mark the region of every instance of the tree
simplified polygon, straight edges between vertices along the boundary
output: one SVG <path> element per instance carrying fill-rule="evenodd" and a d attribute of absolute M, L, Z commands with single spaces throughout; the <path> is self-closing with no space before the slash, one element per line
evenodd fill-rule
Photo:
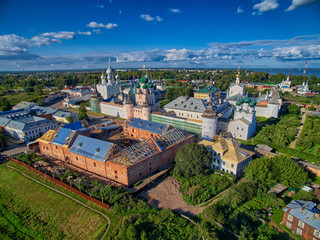
<path fill-rule="evenodd" d="M 72 123 L 73 121 L 73 117 L 70 115 L 66 117 L 66 120 L 69 122 L 67 123 Z"/>
<path fill-rule="evenodd" d="M 314 111 L 316 110 L 315 106 L 313 105 L 312 104 L 309 108 L 309 110 Z"/>
<path fill-rule="evenodd" d="M 79 120 L 83 120 L 87 118 L 88 117 L 86 111 L 85 105 L 82 103 L 81 105 L 80 103 L 79 112 Z"/>
<path fill-rule="evenodd" d="M 212 156 L 211 155 L 208 151 L 205 146 L 196 143 L 192 143 L 190 144 L 186 144 L 179 148 L 175 157 L 175 171 L 176 171 L 181 175 L 185 177 L 191 177 L 193 176 L 202 174 L 204 172 L 204 168 L 209 165 L 212 160 Z"/>
<path fill-rule="evenodd" d="M 301 111 L 300 107 L 295 104 L 292 104 L 287 107 L 289 114 L 300 115 Z"/>
<path fill-rule="evenodd" d="M 264 186 L 268 188 L 273 187 L 277 183 L 281 183 L 286 186 L 291 186 L 296 188 L 302 186 L 308 179 L 308 173 L 299 166 L 296 162 L 292 161 L 289 157 L 285 156 L 276 156 L 271 158 L 267 157 L 262 157 L 258 159 L 253 160 L 245 170 L 245 175 L 246 179 L 254 183 Z"/>
<path fill-rule="evenodd" d="M 0 111 L 6 111 L 10 110 L 12 106 L 11 105 L 9 101 L 5 98 L 0 98 Z"/>

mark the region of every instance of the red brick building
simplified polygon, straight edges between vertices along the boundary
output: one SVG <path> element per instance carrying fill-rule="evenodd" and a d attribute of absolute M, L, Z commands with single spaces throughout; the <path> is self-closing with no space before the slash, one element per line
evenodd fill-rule
<path fill-rule="evenodd" d="M 291 231 L 295 234 L 301 236 L 302 239 L 312 240 L 316 240 L 320 239 L 320 212 L 315 203 L 309 201 L 305 202 L 306 201 L 295 200 L 297 201 L 292 201 L 283 209 L 285 213 L 284 214 L 281 224 L 292 230 Z"/>
<path fill-rule="evenodd" d="M 194 136 L 186 133 L 182 130 L 165 125 L 138 119 L 134 119 L 124 127 L 126 135 L 132 134 L 141 141 L 123 149 L 114 143 L 103 141 L 85 136 L 75 130 L 66 129 L 62 128 L 58 134 L 54 131 L 49 131 L 44 135 L 38 139 L 40 152 L 86 170 L 126 185 L 131 185 L 137 181 L 151 175 L 160 169 L 172 163 L 178 148 L 184 144 L 194 142 Z M 142 130 L 145 126 L 146 130 Z"/>

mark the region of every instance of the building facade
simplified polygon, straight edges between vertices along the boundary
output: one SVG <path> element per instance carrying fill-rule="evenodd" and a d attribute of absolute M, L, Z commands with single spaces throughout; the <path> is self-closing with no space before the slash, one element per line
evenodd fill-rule
<path fill-rule="evenodd" d="M 220 170 L 224 172 L 230 173 L 237 176 L 243 173 L 244 168 L 249 164 L 252 159 L 254 153 L 240 147 L 240 143 L 231 139 L 221 139 L 215 142 L 204 140 L 198 143 L 205 146 L 212 155 L 212 159 L 211 168 Z"/>
<path fill-rule="evenodd" d="M 315 203 L 309 201 L 293 200 L 283 209 L 284 213 L 283 219 L 281 223 L 283 225 L 290 229 L 294 234 L 301 236 L 302 239 L 312 240 L 316 240 L 320 239 L 320 212 Z"/>
<path fill-rule="evenodd" d="M 129 146 L 124 148 L 113 143 L 85 136 L 79 130 L 63 128 L 57 133 L 56 131 L 50 131 L 38 139 L 40 152 L 93 173 L 97 174 L 125 185 L 131 185 L 135 182 L 153 174 L 160 169 L 168 165 L 172 164 L 176 153 L 179 147 L 185 144 L 194 142 L 194 137 L 179 129 L 164 125 L 134 118 L 126 122 L 123 127 L 124 131 L 124 135 L 130 138 L 137 138 L 137 142 Z"/>

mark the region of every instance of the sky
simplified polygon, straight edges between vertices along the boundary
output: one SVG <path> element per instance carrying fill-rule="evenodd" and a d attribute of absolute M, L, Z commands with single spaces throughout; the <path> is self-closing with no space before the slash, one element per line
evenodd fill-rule
<path fill-rule="evenodd" d="M 148 68 L 294 68 L 303 68 L 307 60 L 309 68 L 320 68 L 320 0 L 170 0 L 91 0 L 83 1 L 67 0 L 43 1 L 29 0 L 0 0 L 0 71 L 98 69 L 105 69 L 108 65 L 109 57 L 114 68 L 140 68 L 144 65 Z"/>

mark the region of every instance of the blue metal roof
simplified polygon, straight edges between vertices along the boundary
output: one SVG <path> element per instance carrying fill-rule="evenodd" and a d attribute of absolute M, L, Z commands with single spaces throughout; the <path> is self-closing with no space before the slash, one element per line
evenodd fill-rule
<path fill-rule="evenodd" d="M 53 143 L 60 146 L 64 145 L 66 142 L 67 137 L 69 137 L 72 132 L 72 130 L 67 128 L 61 128 L 59 132 L 56 137 L 52 142 Z"/>
<path fill-rule="evenodd" d="M 121 127 L 121 125 L 117 124 L 113 124 L 109 125 L 100 127 L 100 129 L 105 130 L 111 130 L 116 129 Z"/>
<path fill-rule="evenodd" d="M 73 130 L 77 130 L 83 128 L 83 127 L 80 121 L 78 121 L 68 124 L 67 124 L 63 127 L 66 128 Z"/>
<path fill-rule="evenodd" d="M 168 125 L 163 124 L 149 121 L 135 118 L 133 118 L 131 122 L 128 123 L 128 126 L 140 129 L 157 134 L 161 134 L 167 129 Z"/>
<path fill-rule="evenodd" d="M 315 216 L 315 213 L 320 213 L 320 212 L 316 207 L 316 203 L 315 203 L 308 201 L 307 202 L 298 200 L 296 201 L 293 200 L 282 210 L 287 211 L 289 210 L 289 214 L 297 218 L 310 226 L 311 226 L 320 231 L 320 218 Z"/>
<path fill-rule="evenodd" d="M 78 135 L 77 139 L 75 141 L 69 151 L 75 153 L 101 162 L 105 162 L 109 149 L 111 149 L 114 144 L 113 144 L 109 142 L 103 141 L 96 139 L 88 137 L 82 135 Z"/>

